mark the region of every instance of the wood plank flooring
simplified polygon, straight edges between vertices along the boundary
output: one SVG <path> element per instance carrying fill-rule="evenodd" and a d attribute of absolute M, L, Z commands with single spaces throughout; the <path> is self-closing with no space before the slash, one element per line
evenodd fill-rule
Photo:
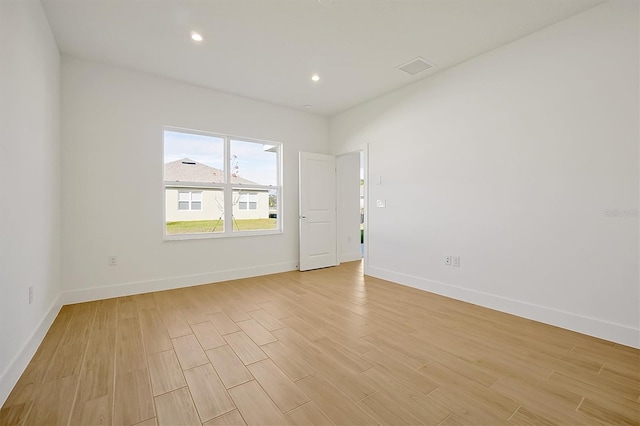
<path fill-rule="evenodd" d="M 0 411 L 1 425 L 282 425 L 289 424 L 322 425 L 418 424 L 433 425 L 581 425 L 638 425 L 640 421 L 640 351 L 620 345 L 387 282 L 363 276 L 360 261 L 326 269 L 301 273 L 295 272 L 64 306 L 27 368 Z"/>

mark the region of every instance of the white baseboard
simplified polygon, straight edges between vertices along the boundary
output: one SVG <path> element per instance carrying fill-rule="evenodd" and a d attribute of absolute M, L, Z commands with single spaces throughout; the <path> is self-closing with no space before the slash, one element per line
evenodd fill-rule
<path fill-rule="evenodd" d="M 10 393 L 23 373 L 36 352 L 38 348 L 59 312 L 62 306 L 60 294 L 58 295 L 30 337 L 14 358 L 0 376 L 0 407 L 4 404 Z"/>
<path fill-rule="evenodd" d="M 640 348 L 640 330 L 620 324 L 605 321 L 516 300 L 455 286 L 441 282 L 430 280 L 368 265 L 367 274 L 371 276 L 470 303 L 570 330 L 636 348 Z"/>
<path fill-rule="evenodd" d="M 253 277 L 297 270 L 297 261 L 265 265 L 247 268 L 233 269 L 202 274 L 164 278 L 153 280 L 134 282 L 69 291 L 62 294 L 62 304 L 68 304 L 79 303 L 145 293 L 199 285 L 218 282 Z"/>
<path fill-rule="evenodd" d="M 360 260 L 362 259 L 362 255 L 359 250 L 358 252 L 345 253 L 341 253 L 340 256 L 339 261 L 340 263 Z"/>

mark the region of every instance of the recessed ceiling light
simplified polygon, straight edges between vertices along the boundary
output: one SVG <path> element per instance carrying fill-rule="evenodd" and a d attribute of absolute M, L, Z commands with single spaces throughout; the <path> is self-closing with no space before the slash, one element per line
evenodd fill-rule
<path fill-rule="evenodd" d="M 318 74 L 314 74 L 313 76 L 312 74 L 311 80 L 315 82 L 317 82 L 321 79 L 320 78 Z"/>
<path fill-rule="evenodd" d="M 191 39 L 197 42 L 199 42 L 203 41 L 203 36 L 200 34 L 196 32 L 192 32 L 191 35 Z"/>
<path fill-rule="evenodd" d="M 304 105 L 304 108 L 308 110 L 309 108 L 310 110 L 312 106 L 308 104 Z"/>

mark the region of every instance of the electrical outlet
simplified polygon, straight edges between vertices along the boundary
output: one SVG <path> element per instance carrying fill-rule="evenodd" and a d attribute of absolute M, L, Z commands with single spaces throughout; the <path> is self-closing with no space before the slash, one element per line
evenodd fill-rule
<path fill-rule="evenodd" d="M 34 297 L 34 290 L 33 286 L 30 286 L 28 289 L 28 298 L 29 304 L 32 304 Z"/>
<path fill-rule="evenodd" d="M 111 266 L 117 266 L 117 256 L 108 256 L 108 265 Z"/>
<path fill-rule="evenodd" d="M 378 208 L 385 208 L 386 206 L 386 200 L 377 200 L 377 202 L 376 204 Z"/>
<path fill-rule="evenodd" d="M 453 266 L 456 267 L 460 267 L 460 256 L 453 256 Z"/>
<path fill-rule="evenodd" d="M 451 266 L 452 261 L 451 256 L 446 256 L 445 259 L 445 265 L 450 266 Z"/>

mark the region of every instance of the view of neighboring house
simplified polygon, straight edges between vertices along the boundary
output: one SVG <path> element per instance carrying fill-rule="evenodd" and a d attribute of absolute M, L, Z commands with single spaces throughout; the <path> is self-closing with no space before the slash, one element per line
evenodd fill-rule
<path fill-rule="evenodd" d="M 224 206 L 224 192 L 222 188 L 216 186 L 224 183 L 224 171 L 187 158 L 164 164 L 165 204 L 166 222 L 222 219 Z M 234 219 L 257 219 L 269 217 L 269 190 L 252 188 L 255 182 L 236 176 L 231 175 L 231 185 L 238 185 L 233 191 L 232 198 Z"/>

